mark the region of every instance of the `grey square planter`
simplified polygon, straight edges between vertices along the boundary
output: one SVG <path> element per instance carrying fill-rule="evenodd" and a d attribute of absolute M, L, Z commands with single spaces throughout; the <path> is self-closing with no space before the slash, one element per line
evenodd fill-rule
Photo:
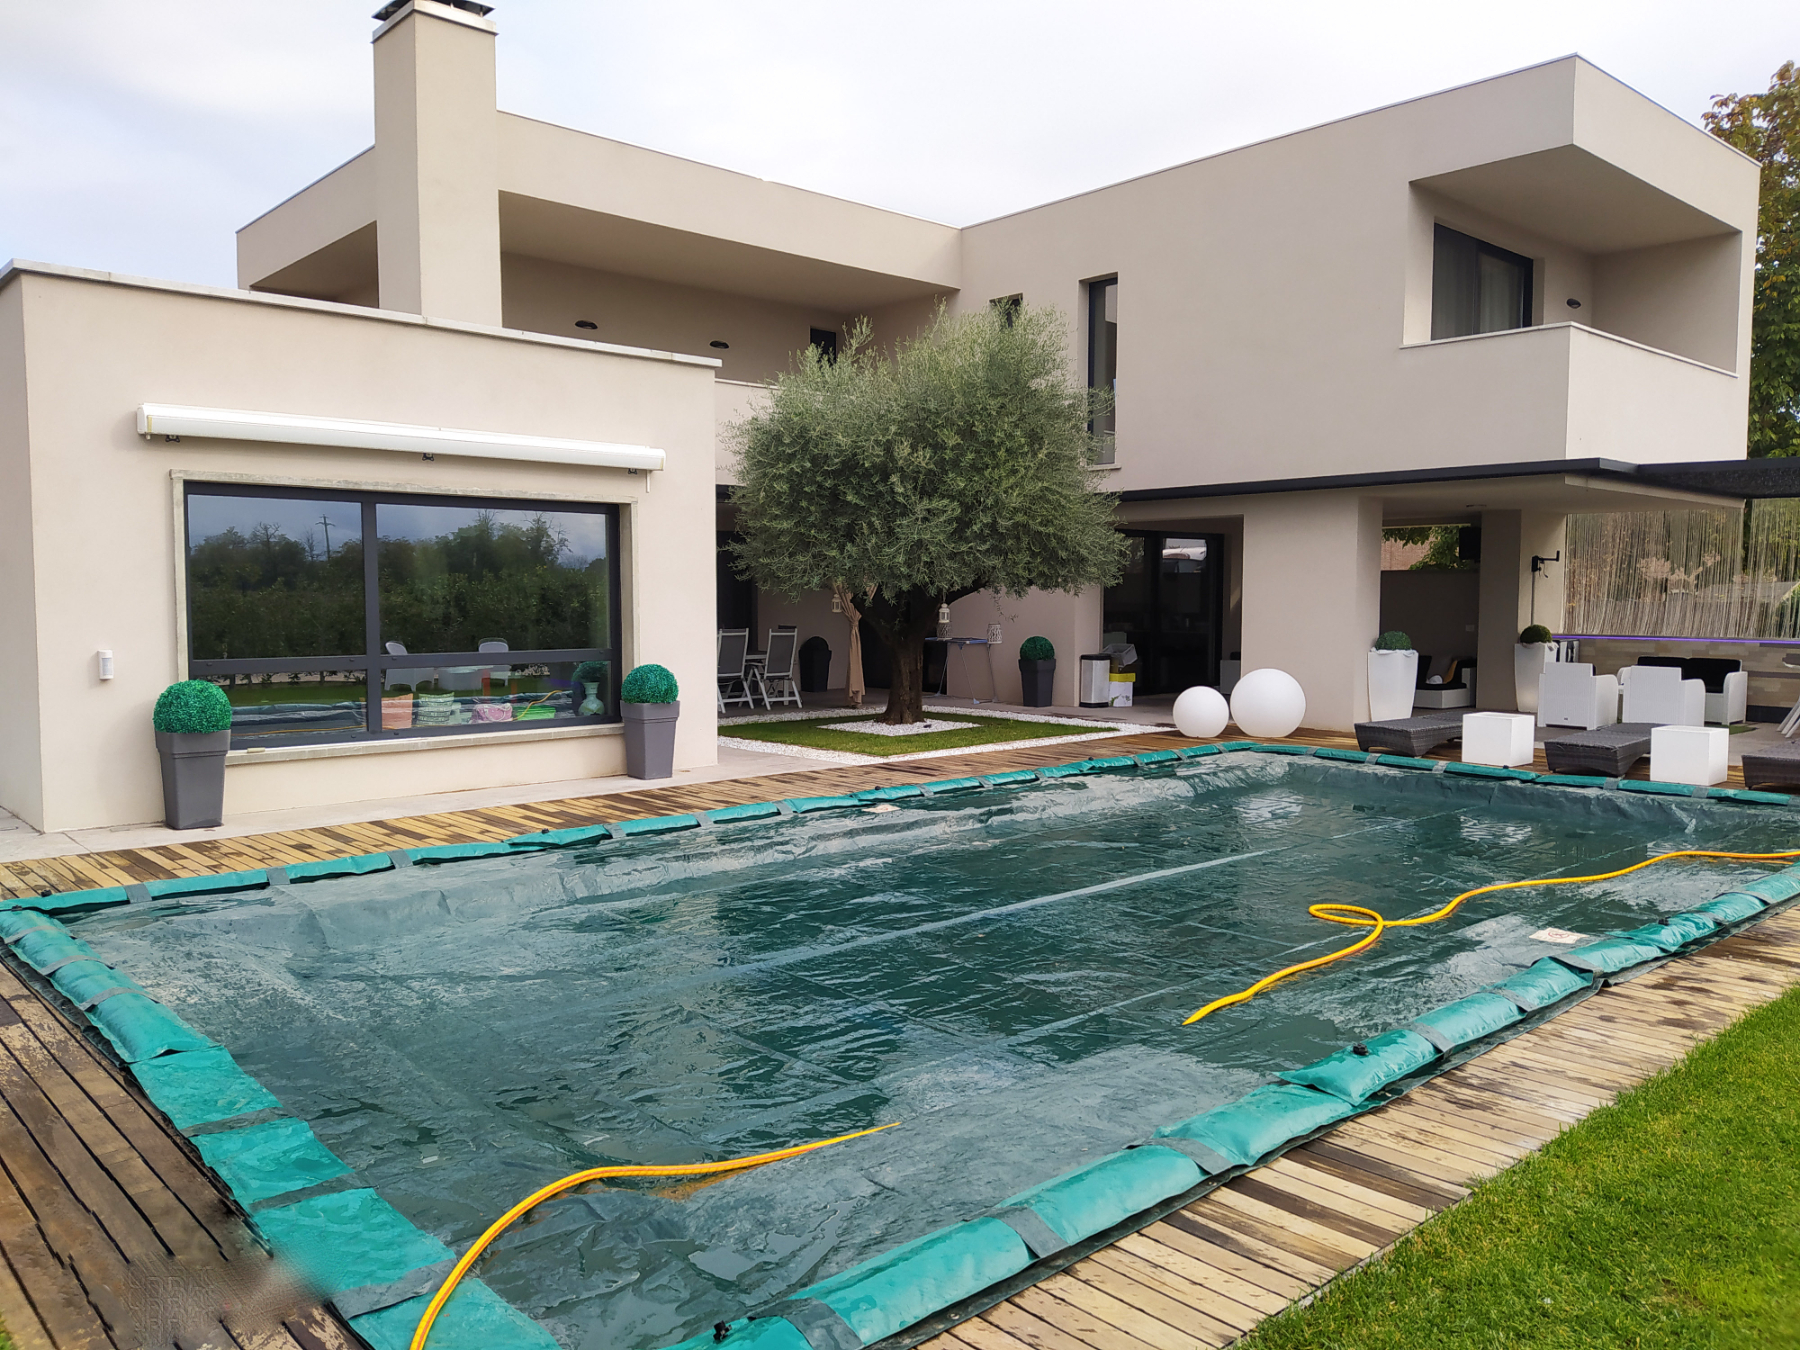
<path fill-rule="evenodd" d="M 640 779 L 660 779 L 672 777 L 673 750 L 680 703 L 676 701 L 668 703 L 621 703 L 624 731 L 628 776 Z"/>
<path fill-rule="evenodd" d="M 211 828 L 222 824 L 225 757 L 230 745 L 231 733 L 227 730 L 208 733 L 154 733 L 161 764 L 166 825 L 173 829 Z"/>
<path fill-rule="evenodd" d="M 1052 705 L 1053 682 L 1056 662 L 1054 658 L 1042 660 L 1030 660 L 1021 658 L 1018 662 L 1021 677 L 1022 693 L 1022 705 L 1029 707 L 1048 707 Z"/>

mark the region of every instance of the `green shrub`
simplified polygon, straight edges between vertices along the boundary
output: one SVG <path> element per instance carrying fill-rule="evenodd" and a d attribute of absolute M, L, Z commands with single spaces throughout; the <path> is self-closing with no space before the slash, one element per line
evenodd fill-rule
<path fill-rule="evenodd" d="M 679 699 L 678 683 L 672 673 L 660 665 L 646 664 L 633 669 L 624 679 L 620 697 L 623 703 L 670 703 Z"/>
<path fill-rule="evenodd" d="M 581 684 L 600 684 L 605 682 L 607 678 L 606 663 L 597 661 L 583 661 L 575 666 L 572 675 L 574 681 Z"/>
<path fill-rule="evenodd" d="M 1545 626 L 1540 624 L 1533 624 L 1522 630 L 1519 639 L 1519 644 L 1540 644 L 1552 642 L 1552 632 Z"/>
<path fill-rule="evenodd" d="M 169 685 L 158 698 L 153 713 L 153 724 L 156 731 L 172 734 L 199 734 L 230 730 L 233 711 L 226 695 L 217 685 L 205 680 L 188 680 Z"/>
<path fill-rule="evenodd" d="M 1020 659 L 1032 661 L 1055 660 L 1055 652 L 1052 642 L 1041 636 L 1033 636 L 1026 639 L 1021 645 L 1019 651 Z"/>
<path fill-rule="evenodd" d="M 1374 645 L 1376 651 L 1409 651 L 1413 649 L 1412 641 L 1406 633 L 1396 630 L 1390 630 L 1380 634 Z"/>

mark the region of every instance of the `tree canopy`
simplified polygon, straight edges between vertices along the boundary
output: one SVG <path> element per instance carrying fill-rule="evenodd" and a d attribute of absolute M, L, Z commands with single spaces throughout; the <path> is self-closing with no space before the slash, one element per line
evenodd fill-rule
<path fill-rule="evenodd" d="M 1800 68 L 1791 60 L 1779 67 L 1766 94 L 1719 95 L 1703 118 L 1708 130 L 1762 164 L 1753 306 L 1749 431 L 1749 453 L 1753 456 L 1800 456 Z"/>
<path fill-rule="evenodd" d="M 1102 474 L 1093 467 L 1093 420 L 1110 407 L 1110 393 L 1091 391 L 1073 378 L 1062 316 L 1054 309 L 1024 307 L 951 316 L 942 309 L 924 333 L 886 357 L 873 345 L 867 321 L 856 323 L 835 360 L 811 347 L 772 386 L 769 406 L 737 427 L 740 485 L 731 493 L 742 542 L 734 546 L 740 571 L 765 589 L 791 595 L 838 586 L 870 599 L 861 608 L 894 660 L 887 721 L 917 721 L 922 697 L 922 644 L 940 605 L 985 589 L 1020 597 L 1032 589 L 1076 591 L 1117 580 L 1126 547 L 1112 520 L 1117 498 L 1100 490 Z"/>

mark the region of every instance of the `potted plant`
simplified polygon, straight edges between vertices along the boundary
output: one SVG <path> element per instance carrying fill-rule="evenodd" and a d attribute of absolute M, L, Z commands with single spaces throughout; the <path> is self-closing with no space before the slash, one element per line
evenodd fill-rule
<path fill-rule="evenodd" d="M 1540 678 L 1544 667 L 1552 658 L 1552 634 L 1546 626 L 1534 623 L 1523 630 L 1515 647 L 1515 702 L 1518 712 L 1534 713 L 1538 710 Z"/>
<path fill-rule="evenodd" d="M 1418 655 L 1406 633 L 1395 630 L 1381 633 L 1368 655 L 1368 697 L 1371 721 L 1403 719 L 1412 716 L 1417 676 Z"/>
<path fill-rule="evenodd" d="M 225 757 L 230 745 L 231 706 L 225 693 L 217 685 L 205 680 L 188 680 L 169 685 L 158 698 L 153 711 L 153 727 L 161 764 L 166 824 L 171 829 L 207 828 L 222 825 Z"/>
<path fill-rule="evenodd" d="M 1029 707 L 1047 707 L 1052 705 L 1053 682 L 1056 663 L 1054 647 L 1049 640 L 1041 636 L 1031 636 L 1021 644 L 1018 662 L 1021 677 L 1022 705 Z"/>
<path fill-rule="evenodd" d="M 646 664 L 633 669 L 624 679 L 621 690 L 621 709 L 624 725 L 628 776 L 641 779 L 660 779 L 672 777 L 674 741 L 679 710 L 677 681 L 671 672 L 658 664 Z"/>

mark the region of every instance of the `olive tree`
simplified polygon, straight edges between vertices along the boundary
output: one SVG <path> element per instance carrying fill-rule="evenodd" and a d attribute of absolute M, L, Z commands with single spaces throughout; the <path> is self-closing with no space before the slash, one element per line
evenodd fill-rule
<path fill-rule="evenodd" d="M 734 546 L 740 574 L 787 596 L 841 586 L 852 594 L 891 658 L 892 679 L 885 722 L 912 724 L 922 717 L 924 643 L 941 605 L 985 589 L 1018 597 L 1035 588 L 1072 592 L 1116 581 L 1127 545 L 1112 523 L 1117 498 L 1100 491 L 1092 422 L 1110 407 L 1110 393 L 1096 394 L 1072 378 L 1063 318 L 1053 309 L 987 310 L 953 317 L 940 308 L 933 323 L 889 357 L 874 347 L 866 320 L 855 323 L 835 361 L 812 347 L 770 385 L 770 403 L 735 428 L 740 484 L 731 492 L 742 542 Z"/>

